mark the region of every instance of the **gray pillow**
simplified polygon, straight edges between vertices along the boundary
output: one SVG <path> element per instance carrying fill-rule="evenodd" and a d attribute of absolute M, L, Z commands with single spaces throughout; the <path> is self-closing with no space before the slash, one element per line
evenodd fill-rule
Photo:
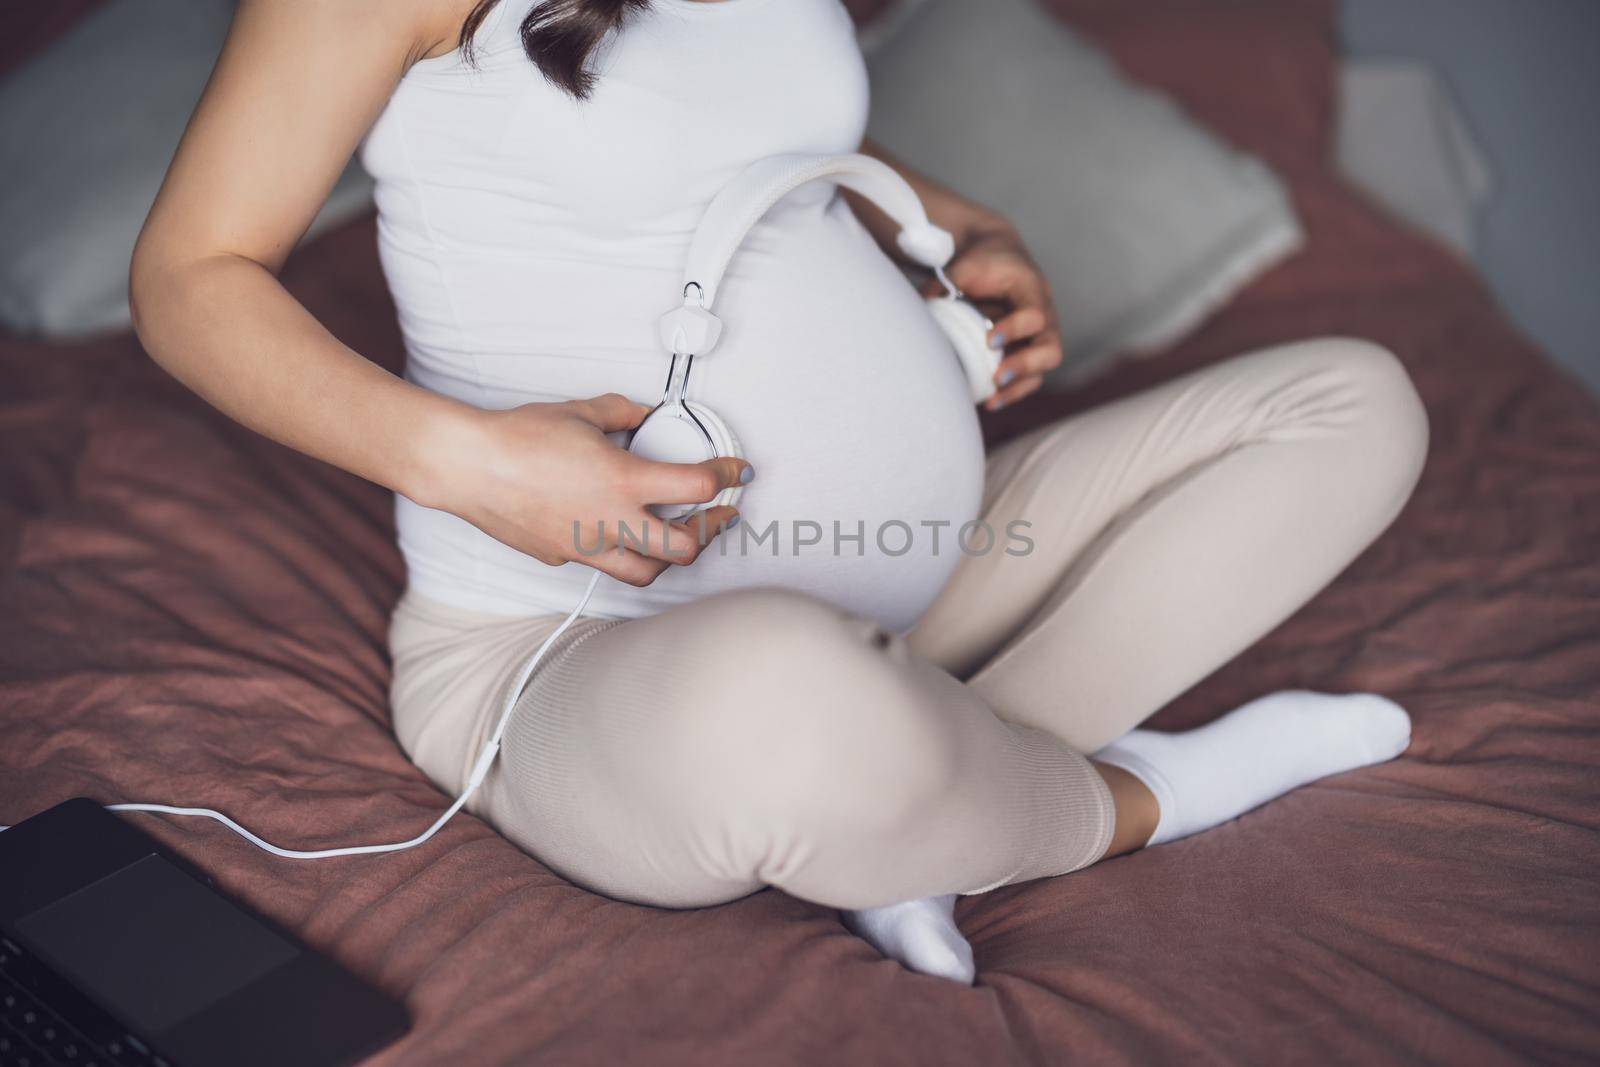
<path fill-rule="evenodd" d="M 10 332 L 66 339 L 128 327 L 127 272 L 136 237 L 224 39 L 233 10 L 233 0 L 112 0 L 0 85 L 0 175 L 5 175 L 0 216 L 0 325 Z M 370 181 L 352 162 L 309 231 L 313 234 L 364 211 L 371 202 Z"/>
<path fill-rule="evenodd" d="M 869 57 L 873 94 L 871 135 L 905 161 L 1011 218 L 1051 281 L 1063 320 L 1066 361 L 1057 383 L 1084 379 L 1121 353 L 1153 351 L 1179 339 L 1252 279 L 1299 248 L 1303 237 L 1283 186 L 1265 165 L 1228 147 L 1184 116 L 1166 96 L 1125 82 L 1107 58 L 1042 10 L 1036 0 L 929 0 Z"/>

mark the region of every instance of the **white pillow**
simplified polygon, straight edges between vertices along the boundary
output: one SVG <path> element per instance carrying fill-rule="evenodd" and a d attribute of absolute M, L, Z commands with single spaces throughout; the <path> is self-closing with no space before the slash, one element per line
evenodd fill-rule
<path fill-rule="evenodd" d="M 137 235 L 225 37 L 234 6 L 232 0 L 113 0 L 0 84 L 0 175 L 5 175 L 0 217 L 0 326 L 11 332 L 67 339 L 128 327 L 127 272 Z M 361 213 L 371 202 L 371 182 L 352 162 L 309 231 L 313 234 Z"/>
<path fill-rule="evenodd" d="M 1066 364 L 1057 381 L 1080 381 L 1121 353 L 1152 351 L 1177 341 L 1255 277 L 1299 248 L 1303 237 L 1283 186 L 1263 163 L 1230 148 L 1190 120 L 1165 96 L 1124 81 L 1107 58 L 1030 0 L 929 0 L 869 57 L 873 94 L 870 135 L 905 161 L 1011 218 L 1051 281 L 1063 321 Z"/>

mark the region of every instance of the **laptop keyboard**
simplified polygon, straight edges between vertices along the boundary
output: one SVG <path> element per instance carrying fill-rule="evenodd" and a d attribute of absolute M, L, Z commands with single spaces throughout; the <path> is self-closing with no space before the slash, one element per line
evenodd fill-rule
<path fill-rule="evenodd" d="M 171 1067 L 168 1061 L 156 1054 L 81 995 L 43 963 L 9 939 L 0 936 L 0 1067 Z"/>

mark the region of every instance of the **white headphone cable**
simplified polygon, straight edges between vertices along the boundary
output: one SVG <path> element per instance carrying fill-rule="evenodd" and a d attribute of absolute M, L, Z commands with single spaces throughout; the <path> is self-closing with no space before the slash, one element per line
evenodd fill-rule
<path fill-rule="evenodd" d="M 557 628 L 544 640 L 519 673 L 508 692 L 504 706 L 488 741 L 476 761 L 462 792 L 430 827 L 414 838 L 394 843 L 311 850 L 286 849 L 268 842 L 225 815 L 212 809 L 179 807 L 145 803 L 122 803 L 106 805 L 107 810 L 148 812 L 209 818 L 221 823 L 259 848 L 272 854 L 289 859 L 317 859 L 401 851 L 420 845 L 432 838 L 467 802 L 486 777 L 496 757 L 518 701 L 532 674 L 552 646 L 582 614 L 598 584 L 602 572 L 595 571 L 577 605 Z"/>

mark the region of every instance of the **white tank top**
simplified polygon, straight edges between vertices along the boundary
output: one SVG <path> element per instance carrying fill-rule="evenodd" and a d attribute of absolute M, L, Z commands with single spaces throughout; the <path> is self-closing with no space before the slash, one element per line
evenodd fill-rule
<path fill-rule="evenodd" d="M 858 149 L 866 123 L 868 84 L 849 18 L 837 0 L 655 0 L 598 51 L 593 97 L 578 102 L 548 84 L 522 51 L 517 29 L 534 0 L 502 0 L 479 33 L 475 68 L 452 54 L 413 65 L 365 140 L 362 161 L 376 179 L 380 253 L 407 345 L 407 379 L 422 387 L 490 410 L 618 392 L 651 406 L 659 400 L 668 367 L 654 321 L 674 305 L 688 243 L 706 206 L 722 185 L 755 159 L 779 153 L 842 153 Z M 720 591 L 758 585 L 799 589 L 903 632 L 927 609 L 960 558 L 956 529 L 978 515 L 984 462 L 976 418 L 959 366 L 915 292 L 828 185 L 811 185 L 787 197 L 756 229 L 732 262 L 718 302 L 726 333 L 715 352 L 696 362 L 692 395 L 728 421 L 758 474 L 739 505 L 744 522 L 689 567 L 672 567 L 645 590 L 604 578 L 590 607 L 598 615 L 637 617 Z M 412 589 L 454 606 L 511 615 L 566 613 L 593 572 L 577 564 L 551 568 L 500 543 L 463 520 L 398 498 L 397 529 Z"/>

